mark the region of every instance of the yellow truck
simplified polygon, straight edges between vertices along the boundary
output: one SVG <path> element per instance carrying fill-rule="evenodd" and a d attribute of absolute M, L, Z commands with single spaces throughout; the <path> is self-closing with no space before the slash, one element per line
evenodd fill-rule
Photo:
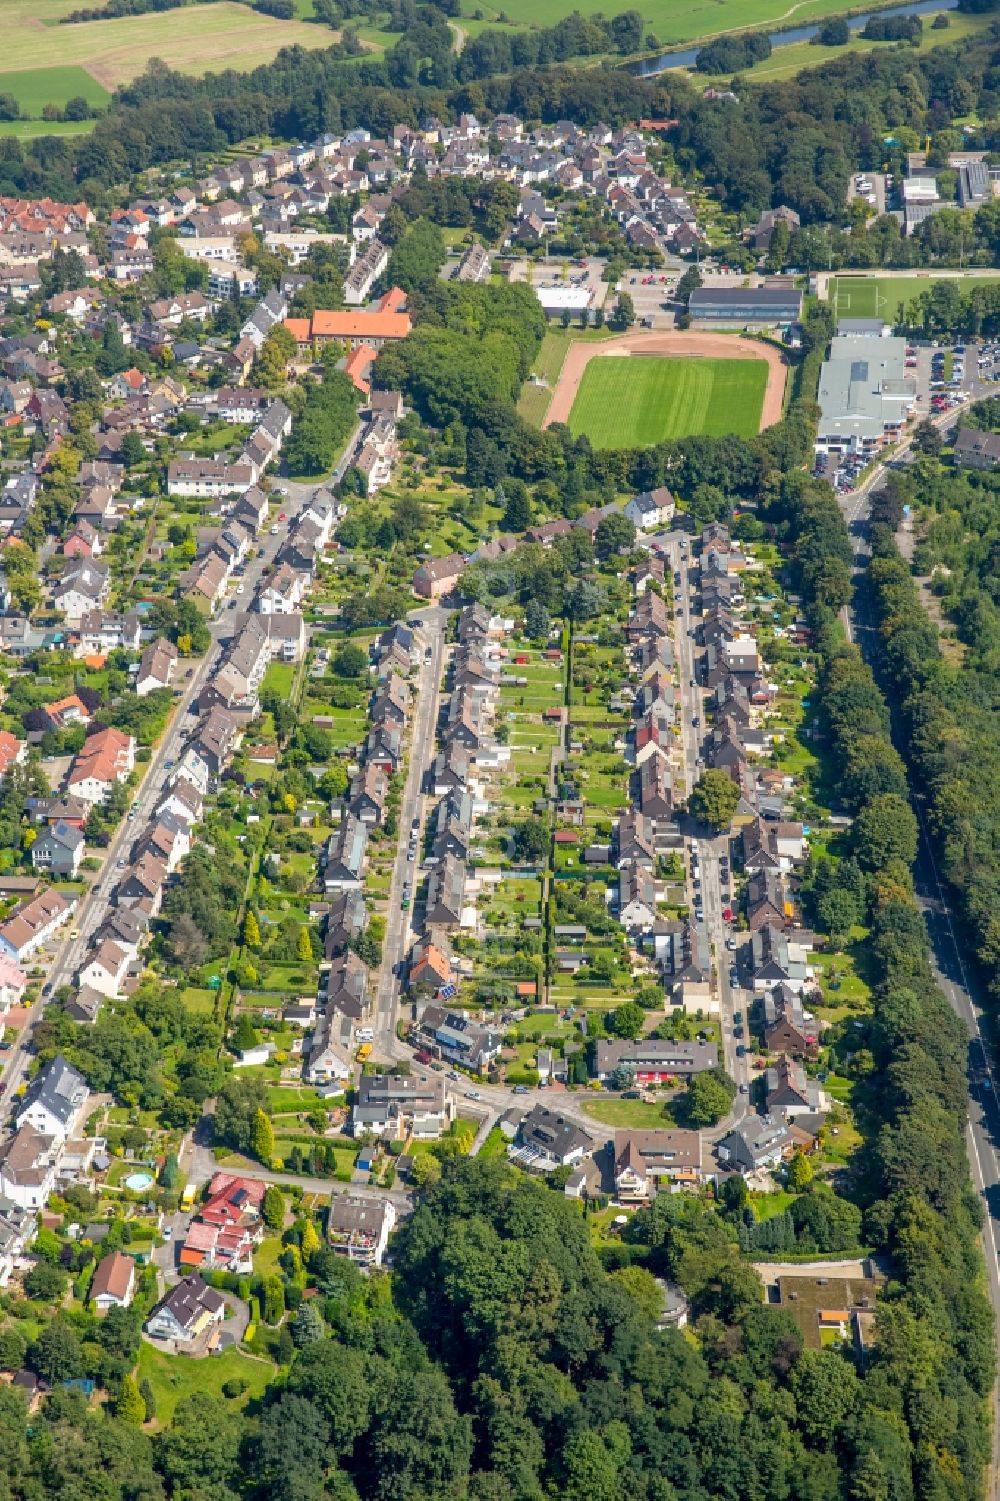
<path fill-rule="evenodd" d="M 372 1050 L 372 1043 L 364 1043 L 359 1048 L 356 1057 L 359 1062 L 364 1063 L 370 1057 Z"/>

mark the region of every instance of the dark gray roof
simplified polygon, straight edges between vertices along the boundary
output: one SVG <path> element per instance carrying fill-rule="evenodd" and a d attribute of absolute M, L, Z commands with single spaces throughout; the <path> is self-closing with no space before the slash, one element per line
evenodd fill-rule
<path fill-rule="evenodd" d="M 59 1054 L 43 1067 L 31 1082 L 21 1104 L 19 1115 L 23 1114 L 34 1104 L 39 1103 L 66 1127 L 88 1093 L 87 1085 L 82 1075 Z"/>

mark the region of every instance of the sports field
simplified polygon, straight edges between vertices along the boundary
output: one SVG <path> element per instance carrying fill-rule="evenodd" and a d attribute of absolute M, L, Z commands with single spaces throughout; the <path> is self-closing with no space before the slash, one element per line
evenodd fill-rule
<path fill-rule="evenodd" d="M 764 360 L 742 359 L 627 357 L 610 356 L 592 359 L 586 366 L 568 421 L 574 435 L 587 435 L 594 447 L 639 447 L 691 434 L 752 436 L 758 432 L 769 368 Z"/>
<path fill-rule="evenodd" d="M 998 277 L 936 276 L 933 272 L 922 275 L 895 277 L 834 277 L 830 283 L 829 298 L 836 317 L 880 317 L 887 323 L 893 323 L 900 303 L 906 304 L 931 287 L 936 280 L 956 281 L 964 292 L 980 282 L 996 284 Z"/>

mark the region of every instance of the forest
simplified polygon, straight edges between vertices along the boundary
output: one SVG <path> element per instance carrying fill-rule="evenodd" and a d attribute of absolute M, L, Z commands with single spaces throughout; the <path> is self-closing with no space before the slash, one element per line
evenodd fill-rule
<path fill-rule="evenodd" d="M 914 465 L 898 498 L 916 505 L 923 533 L 915 551 L 914 566 L 932 577 L 932 590 L 954 632 L 943 642 L 887 524 L 877 530 L 868 577 L 878 630 L 881 668 L 899 706 L 909 761 L 925 800 L 927 824 L 941 869 L 952 888 L 994 1003 L 1000 998 L 1000 823 L 995 792 L 1000 767 L 996 677 L 1000 671 L 1000 616 L 997 586 L 1000 542 L 996 504 L 999 485 L 996 475 L 957 471 L 948 461 L 928 456 Z"/>

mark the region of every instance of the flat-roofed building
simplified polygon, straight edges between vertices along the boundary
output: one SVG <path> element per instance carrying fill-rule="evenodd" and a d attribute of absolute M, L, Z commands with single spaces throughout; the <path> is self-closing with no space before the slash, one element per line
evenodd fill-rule
<path fill-rule="evenodd" d="M 818 397 L 820 412 L 816 442 L 817 453 L 841 453 L 874 454 L 885 444 L 897 438 L 916 402 L 916 381 L 905 372 L 905 339 L 892 337 L 875 340 L 865 335 L 837 335 L 831 342 L 829 358 L 822 364 Z"/>

